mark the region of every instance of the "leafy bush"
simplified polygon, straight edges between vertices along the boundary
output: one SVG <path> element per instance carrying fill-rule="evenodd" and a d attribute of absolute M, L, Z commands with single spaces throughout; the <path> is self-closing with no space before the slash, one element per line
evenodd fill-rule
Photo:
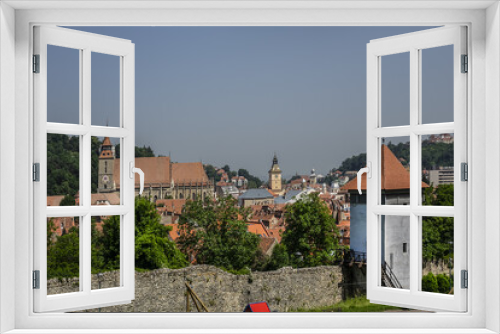
<path fill-rule="evenodd" d="M 437 278 L 438 290 L 439 293 L 443 293 L 445 294 L 449 293 L 450 289 L 450 281 L 449 277 L 443 274 L 439 274 L 435 277 Z"/>
<path fill-rule="evenodd" d="M 436 276 L 432 273 L 428 273 L 428 274 L 422 277 L 422 291 L 431 292 L 439 292 L 439 288 L 438 283 Z"/>

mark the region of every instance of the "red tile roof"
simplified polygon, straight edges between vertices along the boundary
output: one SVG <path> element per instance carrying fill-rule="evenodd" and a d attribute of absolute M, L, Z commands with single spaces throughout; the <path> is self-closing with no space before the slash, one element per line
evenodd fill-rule
<path fill-rule="evenodd" d="M 65 196 L 63 195 L 56 195 L 54 196 L 47 196 L 47 206 L 60 206 L 60 203 Z"/>
<path fill-rule="evenodd" d="M 180 235 L 179 225 L 177 224 L 166 224 L 165 226 L 171 227 L 172 229 L 172 230 L 168 232 L 169 236 L 172 241 L 175 241 Z"/>
<path fill-rule="evenodd" d="M 247 228 L 250 233 L 253 233 L 258 235 L 262 237 L 269 237 L 269 234 L 266 228 L 260 223 L 247 223 Z"/>
<path fill-rule="evenodd" d="M 119 193 L 93 193 L 95 194 L 91 194 L 91 205 L 98 205 L 98 202 L 109 202 L 109 205 L 120 205 L 120 197 Z"/>
<path fill-rule="evenodd" d="M 145 176 L 145 188 L 149 184 L 164 184 L 165 186 L 169 186 L 171 181 L 170 176 L 170 157 L 144 157 L 142 158 L 135 158 L 135 167 L 140 168 L 144 172 Z M 116 184 L 116 187 L 120 187 L 120 160 L 119 158 L 115 160 L 114 167 L 114 180 Z M 135 183 L 137 187 L 139 184 L 139 177 L 137 173 L 135 176 Z"/>
<path fill-rule="evenodd" d="M 272 237 L 264 237 L 260 239 L 259 247 L 262 252 L 262 253 L 266 254 L 278 243 L 276 239 Z"/>
<path fill-rule="evenodd" d="M 269 236 L 274 238 L 278 240 L 278 242 L 281 242 L 282 234 L 285 230 L 285 227 L 283 226 L 279 226 L 279 227 L 268 229 L 268 232 Z"/>
<path fill-rule="evenodd" d="M 170 157 L 144 157 L 142 158 L 135 158 L 135 167 L 139 168 L 145 173 L 145 178 L 144 182 L 146 188 L 149 184 L 156 185 L 164 184 L 162 186 L 169 187 L 173 177 L 175 185 L 194 185 L 204 183 L 204 185 L 208 185 L 208 178 L 201 162 L 187 163 L 170 163 Z M 117 187 L 120 188 L 120 159 L 116 159 L 114 166 L 114 179 Z M 135 180 L 136 187 L 139 187 L 139 177 L 136 173 Z"/>
<path fill-rule="evenodd" d="M 182 214 L 182 209 L 184 208 L 186 201 L 186 199 L 160 199 L 162 200 L 157 200 L 156 203 L 158 211 L 165 212 L 163 211 L 169 212 L 173 212 L 178 215 Z"/>
<path fill-rule="evenodd" d="M 186 185 L 199 183 L 203 182 L 208 183 L 208 178 L 204 170 L 203 166 L 201 162 L 194 162 L 192 163 L 176 163 L 172 164 L 172 171 L 173 177 L 175 184 L 186 184 Z"/>
<path fill-rule="evenodd" d="M 381 156 L 382 164 L 381 176 L 382 180 L 382 190 L 395 190 L 410 189 L 410 175 L 409 173 L 390 149 L 386 145 L 382 145 L 382 152 Z M 354 178 L 347 183 L 340 189 L 352 191 L 357 191 L 357 178 Z M 362 175 L 361 189 L 366 191 L 366 173 Z M 422 188 L 430 187 L 426 183 L 422 182 Z"/>

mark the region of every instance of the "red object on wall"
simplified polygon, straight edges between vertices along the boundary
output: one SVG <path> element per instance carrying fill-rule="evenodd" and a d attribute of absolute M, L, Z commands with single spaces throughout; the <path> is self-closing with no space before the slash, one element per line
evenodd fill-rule
<path fill-rule="evenodd" d="M 271 312 L 267 303 L 268 302 L 254 302 L 256 303 L 251 303 L 246 306 L 244 310 L 244 312 Z"/>

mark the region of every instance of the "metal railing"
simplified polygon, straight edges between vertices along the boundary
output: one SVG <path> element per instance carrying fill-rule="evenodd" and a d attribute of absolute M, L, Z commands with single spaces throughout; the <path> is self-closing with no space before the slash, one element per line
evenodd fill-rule
<path fill-rule="evenodd" d="M 385 261 L 382 265 L 382 273 L 381 278 L 382 282 L 382 286 L 386 286 L 389 287 L 402 289 L 402 285 L 401 284 L 392 270 L 392 269 Z"/>

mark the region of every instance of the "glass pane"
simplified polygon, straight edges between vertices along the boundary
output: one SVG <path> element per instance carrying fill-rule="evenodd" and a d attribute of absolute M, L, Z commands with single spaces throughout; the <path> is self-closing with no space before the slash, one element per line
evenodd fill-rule
<path fill-rule="evenodd" d="M 421 82 L 422 92 L 422 123 L 454 122 L 454 81 L 453 68 L 454 64 L 453 57 L 453 45 L 421 50 L 421 61 L 422 67 Z"/>
<path fill-rule="evenodd" d="M 91 177 L 92 181 L 91 186 L 92 190 L 91 201 L 91 205 L 120 205 L 120 139 L 111 137 L 92 137 Z"/>
<path fill-rule="evenodd" d="M 47 206 L 71 206 L 80 205 L 79 201 L 80 177 L 80 136 L 75 136 L 49 133 L 47 136 Z"/>
<path fill-rule="evenodd" d="M 450 217 L 422 217 L 422 254 L 421 291 L 449 294 L 453 294 L 454 262 L 454 218 Z"/>
<path fill-rule="evenodd" d="M 422 174 L 423 188 L 422 205 L 447 206 L 454 206 L 454 135 L 445 133 L 421 137 L 422 144 Z"/>
<path fill-rule="evenodd" d="M 410 289 L 410 220 L 409 216 L 387 216 L 381 216 L 381 262 L 382 266 L 381 271 L 381 286 L 404 289 Z"/>
<path fill-rule="evenodd" d="M 409 125 L 410 121 L 410 58 L 409 52 L 384 56 L 381 57 L 381 103 L 382 127 Z"/>
<path fill-rule="evenodd" d="M 410 144 L 408 136 L 400 137 L 382 138 L 381 153 L 381 205 L 410 205 Z"/>
<path fill-rule="evenodd" d="M 91 264 L 92 268 L 91 285 L 93 290 L 117 287 L 121 286 L 120 283 L 120 238 L 121 216 L 94 216 L 92 219 L 92 249 Z"/>
<path fill-rule="evenodd" d="M 47 219 L 47 294 L 52 295 L 73 292 L 78 292 L 80 289 L 79 281 L 80 265 L 80 260 L 79 217 L 53 217 Z"/>
<path fill-rule="evenodd" d="M 92 125 L 120 127 L 120 57 L 100 53 L 92 52 L 91 63 L 92 61 L 92 86 L 91 91 L 92 101 L 91 105 L 92 111 L 91 113 Z"/>
<path fill-rule="evenodd" d="M 79 83 L 80 79 L 80 50 L 50 45 L 47 45 L 47 121 L 51 122 L 79 124 L 80 120 L 80 94 L 79 96 L 80 87 Z"/>

